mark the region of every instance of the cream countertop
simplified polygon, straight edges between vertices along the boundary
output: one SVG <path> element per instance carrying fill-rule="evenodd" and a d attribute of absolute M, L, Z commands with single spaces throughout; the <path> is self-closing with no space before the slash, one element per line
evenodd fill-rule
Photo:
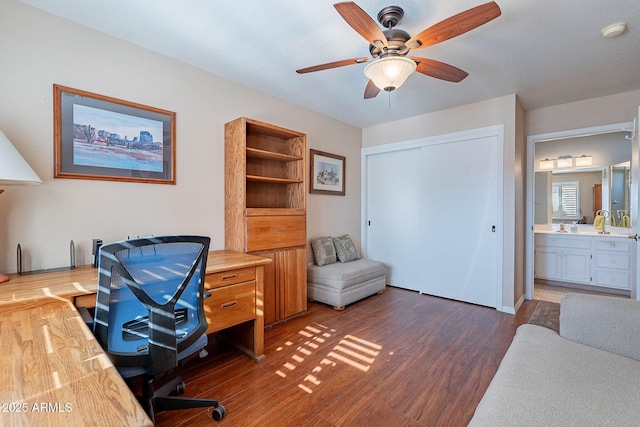
<path fill-rule="evenodd" d="M 578 228 L 578 233 L 570 233 L 571 223 L 569 223 L 565 225 L 565 233 L 560 233 L 560 224 L 536 224 L 534 227 L 534 233 L 541 234 L 557 234 L 579 236 L 611 237 L 628 238 L 632 233 L 632 228 L 616 227 L 607 227 L 611 230 L 609 234 L 600 234 L 593 226 L 593 224 L 577 224 Z"/>

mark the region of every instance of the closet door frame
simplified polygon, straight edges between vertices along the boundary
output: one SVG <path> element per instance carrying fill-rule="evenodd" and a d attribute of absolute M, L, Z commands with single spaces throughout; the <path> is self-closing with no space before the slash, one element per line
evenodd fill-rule
<path fill-rule="evenodd" d="M 432 145 L 472 140 L 482 138 L 493 137 L 497 138 L 497 162 L 498 167 L 497 198 L 497 243 L 496 252 L 497 260 L 496 309 L 503 311 L 509 306 L 504 306 L 503 295 L 505 286 L 513 286 L 505 282 L 503 268 L 505 252 L 504 247 L 504 235 L 503 231 L 505 226 L 504 209 L 504 173 L 503 169 L 504 137 L 504 125 L 496 125 L 487 127 L 404 141 L 362 148 L 361 156 L 361 230 L 363 255 L 367 257 L 367 247 L 369 230 L 367 223 L 369 217 L 367 196 L 369 192 L 368 183 L 368 156 L 371 155 L 408 149 L 426 147 Z"/>

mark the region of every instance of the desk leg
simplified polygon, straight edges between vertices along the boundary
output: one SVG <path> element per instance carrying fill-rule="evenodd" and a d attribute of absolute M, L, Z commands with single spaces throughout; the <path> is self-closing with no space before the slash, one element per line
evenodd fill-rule
<path fill-rule="evenodd" d="M 257 361 L 261 361 L 265 359 L 264 350 L 264 267 L 261 265 L 256 267 L 256 318 L 253 324 L 253 346 L 254 356 Z"/>

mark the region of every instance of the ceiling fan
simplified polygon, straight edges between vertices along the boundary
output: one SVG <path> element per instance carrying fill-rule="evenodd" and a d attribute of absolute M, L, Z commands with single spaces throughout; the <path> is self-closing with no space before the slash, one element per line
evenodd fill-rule
<path fill-rule="evenodd" d="M 373 59 L 365 68 L 364 72 L 369 79 L 364 95 L 365 99 L 374 98 L 381 90 L 392 91 L 401 85 L 411 73 L 415 71 L 436 78 L 452 82 L 459 82 L 468 76 L 466 72 L 451 65 L 430 59 L 406 55 L 412 51 L 431 46 L 465 33 L 494 19 L 501 15 L 501 10 L 494 1 L 467 10 L 444 20 L 411 37 L 406 31 L 394 28 L 405 14 L 400 6 L 389 6 L 382 9 L 376 17 L 386 30 L 382 30 L 369 15 L 353 2 L 344 2 L 333 5 L 337 11 L 350 26 L 370 43 L 369 51 Z M 369 58 L 361 57 L 332 62 L 305 68 L 295 71 L 301 74 L 368 62 Z"/>

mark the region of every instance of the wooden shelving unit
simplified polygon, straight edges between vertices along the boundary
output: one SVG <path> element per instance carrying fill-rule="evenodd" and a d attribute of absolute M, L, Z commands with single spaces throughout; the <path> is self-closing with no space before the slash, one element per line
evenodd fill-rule
<path fill-rule="evenodd" d="M 274 261 L 270 267 L 265 267 L 265 285 L 264 308 L 266 325 L 276 323 L 306 310 L 306 156 L 306 134 L 246 118 L 240 118 L 225 124 L 225 249 L 234 251 L 250 253 L 270 258 Z"/>

